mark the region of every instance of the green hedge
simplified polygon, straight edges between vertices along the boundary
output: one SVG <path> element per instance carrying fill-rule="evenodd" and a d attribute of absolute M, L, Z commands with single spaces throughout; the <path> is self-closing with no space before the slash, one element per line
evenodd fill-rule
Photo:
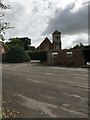
<path fill-rule="evenodd" d="M 28 55 L 30 56 L 31 60 L 39 60 L 43 62 L 47 60 L 47 52 L 45 51 L 39 51 L 41 52 L 37 51 L 28 51 Z"/>
<path fill-rule="evenodd" d="M 40 60 L 40 52 L 36 51 L 28 51 L 28 54 L 32 61 L 33 60 Z"/>

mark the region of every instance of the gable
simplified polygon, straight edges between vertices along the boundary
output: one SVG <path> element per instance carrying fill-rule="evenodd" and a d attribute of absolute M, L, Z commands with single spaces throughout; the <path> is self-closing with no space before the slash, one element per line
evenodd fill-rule
<path fill-rule="evenodd" d="M 42 50 L 47 50 L 52 49 L 52 44 L 50 40 L 46 37 L 43 42 L 39 45 L 40 46 L 36 48 Z"/>

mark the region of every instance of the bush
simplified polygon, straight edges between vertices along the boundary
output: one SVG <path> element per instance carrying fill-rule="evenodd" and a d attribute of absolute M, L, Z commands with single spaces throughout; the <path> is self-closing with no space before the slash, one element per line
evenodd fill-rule
<path fill-rule="evenodd" d="M 30 61 L 30 59 L 28 55 L 25 51 L 24 48 L 18 45 L 15 46 L 15 45 L 11 46 L 10 47 L 6 54 L 6 58 L 7 62 L 14 63 L 20 63 Z"/>

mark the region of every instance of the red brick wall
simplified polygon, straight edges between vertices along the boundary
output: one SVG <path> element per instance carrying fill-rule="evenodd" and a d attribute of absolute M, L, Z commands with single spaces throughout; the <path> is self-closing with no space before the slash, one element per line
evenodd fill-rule
<path fill-rule="evenodd" d="M 69 50 L 69 52 L 72 52 L 72 57 L 68 57 L 66 56 L 66 52 L 68 52 L 68 50 L 62 50 L 58 52 L 58 56 L 57 63 L 63 65 L 76 66 L 80 66 L 84 65 L 84 58 L 82 50 L 76 49 L 78 50 L 74 49 L 73 50 Z"/>

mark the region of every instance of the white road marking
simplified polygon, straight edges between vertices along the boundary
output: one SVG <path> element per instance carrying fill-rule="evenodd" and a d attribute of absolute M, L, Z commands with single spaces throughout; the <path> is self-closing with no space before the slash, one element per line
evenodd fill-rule
<path fill-rule="evenodd" d="M 53 113 L 52 112 L 50 108 L 50 107 L 53 108 L 57 108 L 57 106 L 50 104 L 39 101 L 37 101 L 34 99 L 29 98 L 22 95 L 17 95 L 20 97 L 27 102 L 20 104 L 24 106 L 32 109 L 41 111 L 50 116 L 54 118 L 55 118 L 57 117 L 58 116 Z"/>
<path fill-rule="evenodd" d="M 72 84 L 77 84 L 74 86 L 85 88 L 87 89 L 88 88 L 88 84 L 76 85 L 80 83 L 73 81 L 69 81 L 61 80 L 59 79 L 58 81 L 64 82 Z M 45 73 L 46 75 L 59 76 L 65 76 L 63 75 L 59 75 L 51 73 Z M 87 80 L 87 82 L 88 82 L 88 81 Z"/>
<path fill-rule="evenodd" d="M 22 98 L 25 102 L 24 103 L 20 103 L 22 106 L 35 110 L 43 111 L 41 112 L 50 116 L 50 117 L 57 118 L 58 116 L 56 114 L 52 113 L 51 107 L 52 108 L 57 108 L 55 109 L 59 108 L 70 113 L 72 113 L 80 115 L 85 115 L 86 117 L 86 114 L 79 112 L 74 110 L 68 109 L 67 108 L 58 106 L 43 102 L 35 100 L 36 99 L 32 99 L 22 95 L 18 94 L 18 96 Z M 65 106 L 65 105 L 64 104 L 64 106 Z"/>
<path fill-rule="evenodd" d="M 88 74 L 80 74 L 72 73 L 68 73 L 61 75 L 63 74 L 59 74 L 49 73 L 44 73 L 48 75 L 59 76 L 64 76 L 64 77 L 68 75 L 73 76 L 79 78 L 83 77 L 87 77 L 87 81 L 88 79 Z"/>
<path fill-rule="evenodd" d="M 86 88 L 84 89 L 89 89 L 90 87 L 88 87 L 87 83 L 85 87 L 85 85 L 75 85 L 75 87 Z"/>
<path fill-rule="evenodd" d="M 85 115 L 86 117 L 86 114 L 73 110 L 68 109 L 64 107 L 60 107 L 62 110 L 67 111 L 71 113 L 82 115 Z M 88 115 L 87 114 L 87 116 L 88 116 Z"/>
<path fill-rule="evenodd" d="M 88 84 L 77 85 L 78 84 L 80 83 L 73 81 L 71 81 L 59 80 L 59 81 L 68 83 L 72 84 L 76 84 L 75 86 L 88 89 Z M 45 73 L 46 75 L 57 76 L 66 76 L 64 75 L 59 75 L 52 73 Z M 88 78 L 87 81 L 88 83 Z M 74 76 L 75 76 L 75 75 L 74 74 Z M 77 78 L 78 78 L 78 77 L 77 76 Z"/>
<path fill-rule="evenodd" d="M 63 104 L 63 106 L 67 107 L 71 105 L 68 104 Z"/>
<path fill-rule="evenodd" d="M 65 70 L 78 71 L 87 71 L 88 73 L 88 69 L 86 68 L 70 68 L 58 67 L 49 67 L 47 68 L 54 69 L 60 69 L 58 70 L 62 69 L 60 70 Z"/>
<path fill-rule="evenodd" d="M 72 73 L 68 73 L 68 75 L 78 76 L 79 77 L 83 76 L 88 77 L 88 74 L 80 74 Z M 87 77 L 87 79 L 88 79 L 88 78 Z"/>
<path fill-rule="evenodd" d="M 44 84 L 49 82 L 39 80 L 31 79 L 32 78 L 27 78 L 27 80 L 28 80 L 35 83 L 43 83 Z"/>
<path fill-rule="evenodd" d="M 48 75 L 59 76 L 57 74 L 51 73 L 46 73 L 44 74 Z"/>
<path fill-rule="evenodd" d="M 63 92 L 62 93 L 62 94 L 67 95 L 72 97 L 79 98 L 84 101 L 88 101 L 88 95 L 87 98 L 84 98 L 80 96 L 75 94 L 71 94 Z"/>

